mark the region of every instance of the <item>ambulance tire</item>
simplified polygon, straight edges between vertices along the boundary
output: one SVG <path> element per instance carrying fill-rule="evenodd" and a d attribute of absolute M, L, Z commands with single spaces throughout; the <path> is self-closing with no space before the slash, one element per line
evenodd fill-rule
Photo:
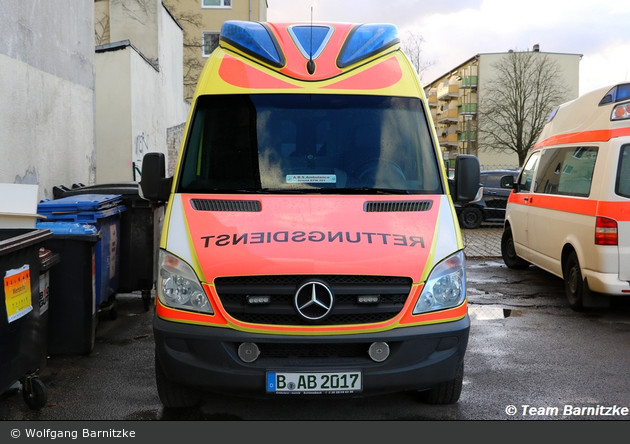
<path fill-rule="evenodd" d="M 569 255 L 565 264 L 563 276 L 564 276 L 565 290 L 568 302 L 571 309 L 578 312 L 584 310 L 584 294 L 589 288 L 586 286 L 582 276 L 579 262 L 575 251 L 572 251 Z"/>
<path fill-rule="evenodd" d="M 482 212 L 479 208 L 473 207 L 466 207 L 461 210 L 460 217 L 460 222 L 462 227 L 468 229 L 475 229 L 480 227 L 483 221 L 483 216 Z"/>
<path fill-rule="evenodd" d="M 164 407 L 171 408 L 180 408 L 195 407 L 199 402 L 201 398 L 200 392 L 188 387 L 183 386 L 168 379 L 162 368 L 156 355 L 155 360 L 156 382 L 159 397 Z"/>
<path fill-rule="evenodd" d="M 513 239 L 511 229 L 509 226 L 506 226 L 503 232 L 501 240 L 501 252 L 504 262 L 509 268 L 519 270 L 525 269 L 529 267 L 530 263 L 519 257 L 516 253 Z"/>
<path fill-rule="evenodd" d="M 452 380 L 441 383 L 425 391 L 420 392 L 421 400 L 425 403 L 435 405 L 440 405 L 455 404 L 459 399 L 462 390 L 464 369 L 464 364 L 462 363 L 457 370 L 456 377 Z"/>

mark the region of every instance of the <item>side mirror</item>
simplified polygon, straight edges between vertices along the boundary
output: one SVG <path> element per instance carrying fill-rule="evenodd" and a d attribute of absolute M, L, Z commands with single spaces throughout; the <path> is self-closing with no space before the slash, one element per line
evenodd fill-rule
<path fill-rule="evenodd" d="M 500 182 L 501 188 L 509 189 L 513 189 L 518 192 L 518 185 L 516 182 L 516 178 L 513 176 L 502 176 Z"/>
<path fill-rule="evenodd" d="M 480 187 L 480 166 L 478 158 L 472 155 L 466 155 L 462 154 L 457 157 L 455 161 L 455 175 L 453 184 L 454 188 L 453 198 L 455 202 L 472 202 L 477 198 Z"/>
<path fill-rule="evenodd" d="M 166 178 L 165 167 L 165 157 L 163 153 L 157 152 L 151 152 L 146 154 L 143 158 L 141 176 L 141 180 L 139 184 L 140 196 L 147 200 L 158 202 L 164 202 L 169 200 L 172 183 L 172 178 Z"/>

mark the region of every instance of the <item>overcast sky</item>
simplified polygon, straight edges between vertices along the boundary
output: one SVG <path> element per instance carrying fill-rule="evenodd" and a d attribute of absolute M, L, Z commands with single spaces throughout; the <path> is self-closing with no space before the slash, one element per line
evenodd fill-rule
<path fill-rule="evenodd" d="M 314 21 L 358 22 L 381 22 L 392 23 L 398 26 L 402 38 L 409 30 L 425 39 L 421 47 L 423 62 L 435 63 L 421 75 L 423 83 L 429 83 L 478 53 L 505 52 L 509 50 L 530 50 L 539 43 L 541 52 L 579 54 L 583 56 L 580 62 L 580 94 L 619 82 L 630 81 L 630 0 L 530 0 L 518 2 L 511 0 L 268 0 L 268 22 L 309 21 L 312 7 Z"/>

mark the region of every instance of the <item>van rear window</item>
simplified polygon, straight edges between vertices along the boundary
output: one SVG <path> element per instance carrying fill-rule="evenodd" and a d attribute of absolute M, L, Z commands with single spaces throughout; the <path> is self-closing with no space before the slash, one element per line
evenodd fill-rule
<path fill-rule="evenodd" d="M 214 193 L 229 192 L 362 192 L 373 190 L 421 194 L 440 194 L 444 192 L 434 146 L 422 103 L 419 98 L 345 95 L 262 94 L 258 95 L 205 95 L 198 98 L 186 143 L 177 188 L 178 192 Z"/>

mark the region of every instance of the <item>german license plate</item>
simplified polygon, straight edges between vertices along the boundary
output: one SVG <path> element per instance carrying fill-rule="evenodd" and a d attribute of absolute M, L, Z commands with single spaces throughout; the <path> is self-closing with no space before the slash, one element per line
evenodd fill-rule
<path fill-rule="evenodd" d="M 285 394 L 343 394 L 354 393 L 362 391 L 362 373 L 358 371 L 354 372 L 316 372 L 302 373 L 280 372 L 267 372 L 267 386 L 266 390 L 268 393 Z"/>

